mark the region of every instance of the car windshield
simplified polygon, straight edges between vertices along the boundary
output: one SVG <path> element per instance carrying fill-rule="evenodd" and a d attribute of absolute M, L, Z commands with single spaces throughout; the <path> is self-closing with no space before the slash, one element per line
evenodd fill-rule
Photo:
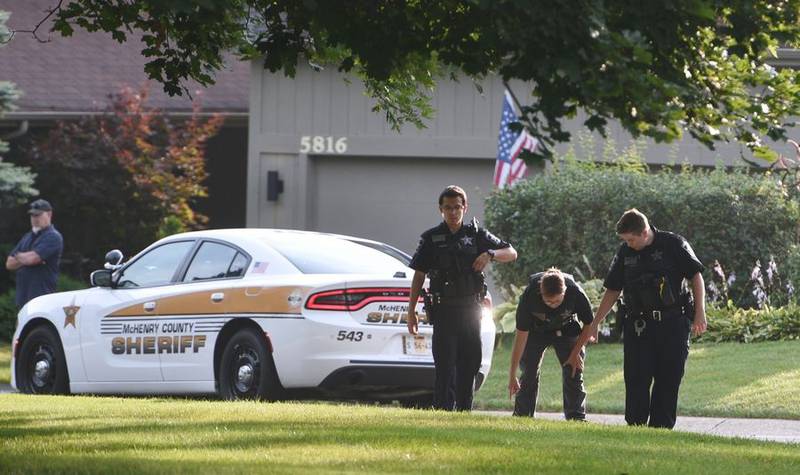
<path fill-rule="evenodd" d="M 406 263 L 390 254 L 377 249 L 343 239 L 330 236 L 294 233 L 275 233 L 266 239 L 267 243 L 286 258 L 304 274 L 386 274 L 390 276 L 399 271 L 406 271 Z"/>

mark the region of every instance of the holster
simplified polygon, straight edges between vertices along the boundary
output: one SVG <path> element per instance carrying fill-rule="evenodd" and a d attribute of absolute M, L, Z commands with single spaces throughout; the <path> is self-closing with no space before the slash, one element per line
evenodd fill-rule
<path fill-rule="evenodd" d="M 686 292 L 681 295 L 680 298 L 681 312 L 688 320 L 693 321 L 694 319 L 694 304 L 693 299 L 690 293 Z"/>
<path fill-rule="evenodd" d="M 435 310 L 435 306 L 433 296 L 429 291 L 423 289 L 422 294 L 424 304 L 424 308 L 428 321 L 428 323 L 432 325 L 434 321 Z"/>
<path fill-rule="evenodd" d="M 616 301 L 617 309 L 616 315 L 619 322 L 623 321 L 627 318 L 630 313 L 629 308 L 620 298 Z"/>

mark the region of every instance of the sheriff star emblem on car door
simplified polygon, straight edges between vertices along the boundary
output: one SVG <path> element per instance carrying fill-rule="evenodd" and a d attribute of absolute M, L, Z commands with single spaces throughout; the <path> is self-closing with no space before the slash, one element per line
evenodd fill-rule
<path fill-rule="evenodd" d="M 65 314 L 64 328 L 71 324 L 76 329 L 76 316 L 80 308 L 81 307 L 73 305 L 67 306 L 62 308 Z"/>

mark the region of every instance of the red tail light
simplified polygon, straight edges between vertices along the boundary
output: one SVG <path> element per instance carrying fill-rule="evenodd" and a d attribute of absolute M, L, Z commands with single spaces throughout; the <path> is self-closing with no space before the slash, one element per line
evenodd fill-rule
<path fill-rule="evenodd" d="M 375 301 L 386 302 L 408 302 L 410 289 L 406 288 L 352 288 L 319 292 L 312 295 L 308 299 L 305 308 L 315 310 L 328 310 L 351 311 L 359 310 L 368 304 Z"/>

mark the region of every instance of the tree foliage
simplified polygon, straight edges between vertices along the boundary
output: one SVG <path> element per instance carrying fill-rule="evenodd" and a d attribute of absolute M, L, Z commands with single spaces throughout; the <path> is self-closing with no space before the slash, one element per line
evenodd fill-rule
<path fill-rule="evenodd" d="M 349 0 L 333 4 L 316 0 L 141 0 L 133 2 L 109 2 L 102 0 L 76 0 L 56 5 L 54 29 L 69 36 L 76 27 L 111 33 L 117 41 L 125 41 L 133 30 L 142 31 L 147 74 L 163 83 L 169 94 L 181 93 L 183 80 L 190 78 L 209 85 L 221 65 L 224 51 L 234 50 L 243 58 L 263 58 L 265 68 L 293 75 L 300 61 L 333 66 L 359 75 L 394 127 L 407 120 L 421 126 L 430 112 L 430 93 L 437 77 L 459 71 L 476 80 L 493 73 L 530 83 L 530 94 L 522 96 L 524 125 L 545 145 L 539 150 L 547 157 L 553 143 L 570 139 L 561 125 L 561 120 L 586 111 L 585 127 L 604 133 L 609 120 L 616 119 L 632 134 L 666 142 L 680 137 L 683 128 L 709 147 L 716 141 L 739 140 L 764 158 L 775 155 L 763 144 L 764 137 L 786 140 L 787 117 L 800 115 L 799 73 L 789 69 L 777 71 L 765 63 L 782 46 L 800 46 L 800 0 L 678 0 L 667 2 L 604 0 L 568 2 L 557 0 L 441 0 L 437 1 Z"/>
<path fill-rule="evenodd" d="M 28 168 L 16 166 L 10 163 L 2 161 L 2 156 L 0 156 L 0 209 L 10 208 L 24 203 L 27 199 L 36 194 L 37 190 L 33 186 L 35 175 L 32 174 Z M 19 98 L 20 93 L 12 82 L 0 81 L 0 119 L 7 112 L 13 110 L 13 102 Z M 10 30 L 5 26 L 9 16 L 8 12 L 0 11 L 0 48 L 10 39 Z M 0 137 L 0 154 L 7 152 L 8 144 Z"/>
<path fill-rule="evenodd" d="M 32 139 L 23 149 L 21 161 L 39 172 L 37 184 L 55 207 L 55 221 L 65 238 L 65 257 L 75 262 L 89 261 L 96 265 L 106 250 L 119 247 L 127 254 L 137 252 L 163 234 L 201 227 L 207 219 L 192 209 L 193 199 L 206 196 L 204 154 L 204 144 L 220 128 L 222 117 L 203 119 L 196 113 L 184 120 L 174 120 L 157 110 L 146 106 L 147 92 L 126 89 L 111 98 L 108 110 L 101 114 L 84 117 L 76 121 L 60 121 L 46 136 Z"/>

